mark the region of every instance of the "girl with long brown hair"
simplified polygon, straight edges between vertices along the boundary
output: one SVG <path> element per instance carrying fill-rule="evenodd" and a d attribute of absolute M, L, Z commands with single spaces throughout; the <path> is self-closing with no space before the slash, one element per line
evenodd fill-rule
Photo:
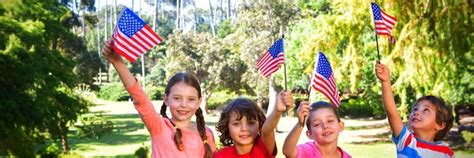
<path fill-rule="evenodd" d="M 198 157 L 210 158 L 215 150 L 215 144 L 212 132 L 209 128 L 205 127 L 205 124 L 201 109 L 199 107 L 201 100 L 201 90 L 197 78 L 191 74 L 185 73 L 176 73 L 168 82 L 163 99 L 163 104 L 160 111 L 161 117 L 155 110 L 152 103 L 131 73 L 120 56 L 112 50 L 113 41 L 107 41 L 103 50 L 103 54 L 107 57 L 108 61 L 113 64 L 119 75 L 126 89 L 134 100 L 134 104 L 151 136 L 152 148 L 152 157 L 171 157 L 175 158 Z M 168 106 L 172 117 L 167 117 L 166 110 Z M 192 123 L 191 119 L 193 115 L 196 115 L 196 124 Z"/>

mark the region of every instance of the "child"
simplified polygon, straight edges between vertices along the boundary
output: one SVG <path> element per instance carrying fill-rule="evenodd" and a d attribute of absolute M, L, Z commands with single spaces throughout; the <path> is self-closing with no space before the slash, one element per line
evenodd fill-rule
<path fill-rule="evenodd" d="M 439 141 L 445 136 L 452 126 L 453 122 L 453 118 L 449 106 L 446 105 L 442 99 L 434 96 L 425 96 L 418 99 L 413 106 L 409 118 L 409 128 L 403 125 L 401 117 L 397 111 L 391 86 L 389 68 L 382 64 L 378 63 L 376 65 L 376 74 L 382 83 L 382 96 L 383 102 L 391 129 L 393 133 L 392 138 L 396 145 L 398 157 L 428 157 L 432 158 L 449 157 L 454 157 L 453 151 L 447 146 L 441 145 Z"/>
<path fill-rule="evenodd" d="M 151 102 L 137 81 L 132 75 L 126 66 L 121 57 L 113 51 L 112 47 L 113 41 L 107 41 L 103 50 L 103 54 L 107 57 L 108 61 L 113 64 L 119 75 L 125 87 L 134 100 L 134 104 L 151 136 L 152 146 L 152 157 L 172 157 L 176 158 L 187 157 L 201 157 L 210 158 L 215 150 L 215 145 L 213 135 L 210 129 L 205 127 L 204 121 L 201 110 L 199 106 L 201 99 L 201 91 L 198 80 L 192 75 L 185 73 L 179 73 L 173 76 L 168 82 L 163 99 L 163 104 L 160 112 L 161 116 L 158 115 Z M 172 118 L 166 117 L 166 107 L 169 106 Z M 191 123 L 191 117 L 196 114 L 196 124 Z"/>
<path fill-rule="evenodd" d="M 297 111 L 298 115 L 298 122 L 286 138 L 283 148 L 283 152 L 285 156 L 291 158 L 295 157 L 302 158 L 318 158 L 322 157 L 327 158 L 331 157 L 338 158 L 351 158 L 351 156 L 340 148 L 337 144 L 339 133 L 343 131 L 344 127 L 344 123 L 340 119 L 340 117 L 335 108 L 329 103 L 321 101 L 313 103 L 310 108 L 308 101 L 302 101 Z M 314 141 L 310 141 L 304 144 L 296 145 L 304 127 L 304 120 L 307 115 L 308 117 L 306 123 L 307 128 L 306 135 Z"/>
<path fill-rule="evenodd" d="M 248 99 L 242 98 L 238 98 L 230 102 L 223 110 L 220 119 L 215 129 L 220 133 L 220 140 L 225 147 L 214 154 L 214 158 L 265 158 L 276 157 L 277 151 L 275 140 L 275 133 L 274 131 L 282 113 L 293 105 L 293 95 L 289 92 L 280 92 L 273 112 L 266 119 L 263 111 L 255 103 Z"/>

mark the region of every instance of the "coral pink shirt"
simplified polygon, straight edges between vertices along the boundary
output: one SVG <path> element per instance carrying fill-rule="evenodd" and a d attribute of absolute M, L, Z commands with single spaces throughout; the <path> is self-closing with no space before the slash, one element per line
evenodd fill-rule
<path fill-rule="evenodd" d="M 322 158 L 322 156 L 314 141 L 308 141 L 307 143 L 301 144 L 297 146 L 297 158 Z M 339 147 L 336 148 L 341 152 L 342 152 L 342 158 L 351 158 L 351 156 L 346 152 Z"/>
<path fill-rule="evenodd" d="M 201 158 L 204 156 L 205 152 L 203 141 L 202 141 L 198 131 L 194 131 L 182 129 L 182 139 L 184 147 L 184 151 L 179 151 L 173 139 L 174 135 L 176 131 L 171 123 L 169 119 L 164 118 L 159 115 L 154 108 L 150 100 L 140 86 L 137 81 L 133 86 L 129 87 L 125 87 L 134 100 L 134 104 L 141 118 L 149 132 L 151 136 L 152 148 L 152 158 L 158 157 L 163 158 L 167 157 L 172 158 Z M 208 142 L 213 153 L 215 150 L 215 144 L 213 135 L 211 130 L 206 127 L 207 142 Z"/>

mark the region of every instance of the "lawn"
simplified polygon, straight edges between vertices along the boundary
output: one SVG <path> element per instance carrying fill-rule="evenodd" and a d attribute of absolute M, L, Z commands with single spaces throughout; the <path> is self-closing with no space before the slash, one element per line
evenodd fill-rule
<path fill-rule="evenodd" d="M 113 130 L 102 135 L 98 138 L 79 138 L 75 133 L 74 128 L 70 135 L 70 141 L 73 155 L 78 155 L 87 157 L 114 156 L 118 157 L 125 156 L 132 156 L 136 150 L 143 146 L 150 146 L 149 136 L 145 128 L 131 102 L 120 102 L 98 101 L 98 105 L 91 108 L 91 113 L 101 113 L 106 120 L 113 122 L 114 126 Z M 360 133 L 369 133 L 373 130 L 357 131 L 350 127 L 341 133 L 339 143 L 342 148 L 356 158 L 360 157 L 367 158 L 373 157 L 376 158 L 382 157 L 387 158 L 395 157 L 395 147 L 391 142 L 385 143 L 373 143 L 359 144 L 351 143 L 350 139 L 359 139 L 353 135 Z M 276 134 L 277 145 L 279 153 L 277 157 L 284 157 L 281 148 L 288 132 L 293 126 L 297 118 L 283 117 L 277 127 L 284 132 Z M 365 127 L 364 123 L 372 123 L 368 121 L 344 120 L 347 126 L 361 125 Z M 205 119 L 209 127 L 213 128 L 218 119 L 218 116 L 207 116 Z M 474 152 L 456 151 L 455 154 L 458 158 L 474 156 Z M 300 138 L 299 142 L 302 143 L 308 141 L 304 133 Z M 155 109 L 159 109 L 161 102 L 154 100 Z M 372 122 L 379 123 L 385 120 L 372 121 Z M 214 130 L 215 138 L 218 139 L 217 134 Z"/>

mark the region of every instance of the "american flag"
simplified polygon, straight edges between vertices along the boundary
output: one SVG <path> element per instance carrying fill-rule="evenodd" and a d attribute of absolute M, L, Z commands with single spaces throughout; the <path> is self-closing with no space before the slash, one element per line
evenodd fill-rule
<path fill-rule="evenodd" d="M 115 51 L 133 63 L 139 56 L 149 50 L 156 45 L 162 42 L 162 38 L 155 33 L 150 27 L 131 10 L 125 7 L 122 12 L 114 31 L 113 35 L 114 45 L 113 47 Z"/>
<path fill-rule="evenodd" d="M 393 43 L 395 43 L 395 39 L 393 37 L 392 33 L 392 29 L 396 23 L 397 21 L 398 20 L 394 17 L 385 13 L 385 12 L 381 10 L 379 6 L 375 3 L 372 2 L 371 5 L 373 13 L 376 32 L 379 35 L 386 35 L 390 37 L 390 41 Z"/>
<path fill-rule="evenodd" d="M 273 44 L 270 49 L 267 50 L 263 56 L 258 59 L 257 63 L 257 67 L 264 77 L 267 77 L 271 75 L 271 74 L 279 69 L 280 65 L 284 63 L 284 46 L 283 39 L 281 38 L 276 41 Z"/>
<path fill-rule="evenodd" d="M 330 64 L 327 59 L 325 55 L 321 52 L 319 52 L 317 59 L 315 63 L 315 66 L 312 77 L 311 87 L 320 92 L 329 99 L 333 106 L 338 107 L 339 107 L 340 103 L 339 94 L 336 86 L 334 77 Z"/>

